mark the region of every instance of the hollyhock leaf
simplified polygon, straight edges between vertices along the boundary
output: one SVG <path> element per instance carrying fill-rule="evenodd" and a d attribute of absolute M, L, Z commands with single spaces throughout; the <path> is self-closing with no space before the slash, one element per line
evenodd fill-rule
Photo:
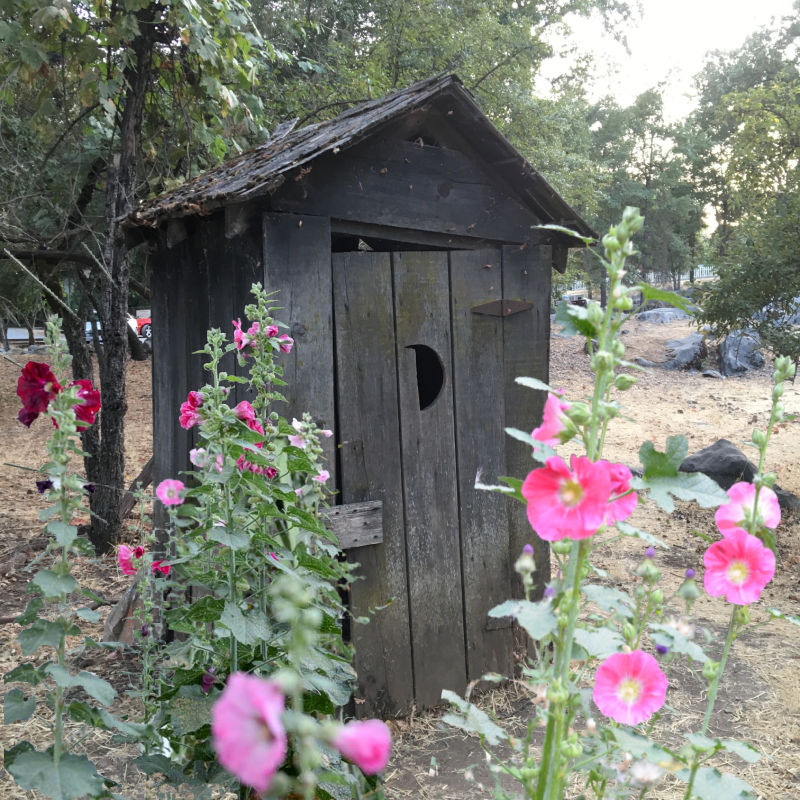
<path fill-rule="evenodd" d="M 671 496 L 683 501 L 694 501 L 704 508 L 713 508 L 726 501 L 727 495 L 717 483 L 707 476 L 701 473 L 680 473 L 674 476 L 634 479 L 631 484 L 635 489 L 648 491 L 650 497 L 660 508 L 670 514 L 674 509 L 674 502 Z"/>
<path fill-rule="evenodd" d="M 268 620 L 260 610 L 252 610 L 246 616 L 235 603 L 227 602 L 218 623 L 226 627 L 236 639 L 240 643 L 247 645 L 254 644 L 262 640 L 270 638 L 270 630 Z"/>
<path fill-rule="evenodd" d="M 554 389 L 547 384 L 535 378 L 521 376 L 516 378 L 515 377 L 515 382 L 526 387 L 541 391 L 549 392 L 557 395 L 558 391 Z"/>
<path fill-rule="evenodd" d="M 557 307 L 556 312 L 556 322 L 560 324 L 561 328 L 561 334 L 567 336 L 579 334 L 589 338 L 597 338 L 598 332 L 596 325 L 589 320 L 587 308 L 567 303 L 566 301 L 562 301 Z"/>
<path fill-rule="evenodd" d="M 82 671 L 75 675 L 71 674 L 67 669 L 57 664 L 49 664 L 45 670 L 57 684 L 63 688 L 81 687 L 88 695 L 104 705 L 110 706 L 118 693 L 109 682 L 90 672 Z"/>
<path fill-rule="evenodd" d="M 621 521 L 616 521 L 615 526 L 623 535 L 640 539 L 653 547 L 657 546 L 668 549 L 669 545 L 651 534 L 625 522 Z"/>
<path fill-rule="evenodd" d="M 630 597 L 622 591 L 613 587 L 590 584 L 582 586 L 582 590 L 588 601 L 607 611 L 616 613 L 624 618 L 630 618 L 634 616 L 634 605 Z"/>
<path fill-rule="evenodd" d="M 652 441 L 643 442 L 639 451 L 639 459 L 644 468 L 644 475 L 645 479 L 677 476 L 680 465 L 685 459 L 688 453 L 688 440 L 683 436 L 672 436 L 667 438 L 666 452 L 662 453 L 656 449 Z"/>
<path fill-rule="evenodd" d="M 42 646 L 49 646 L 57 650 L 64 630 L 63 626 L 57 622 L 39 619 L 30 626 L 18 634 L 18 640 L 23 656 L 31 655 Z"/>
<path fill-rule="evenodd" d="M 47 525 L 48 532 L 53 535 L 58 545 L 62 547 L 68 547 L 74 542 L 78 535 L 78 530 L 76 526 L 67 524 L 60 520 L 50 520 Z"/>
<path fill-rule="evenodd" d="M 551 634 L 557 627 L 557 620 L 549 603 L 541 602 L 537 603 L 521 600 L 516 601 L 512 600 L 503 603 L 491 609 L 488 613 L 490 617 L 496 618 L 513 617 L 532 639 L 539 640 Z"/>
<path fill-rule="evenodd" d="M 17 625 L 29 625 L 37 619 L 39 610 L 44 606 L 44 600 L 40 595 L 30 600 L 24 612 L 14 620 Z"/>
<path fill-rule="evenodd" d="M 219 526 L 213 528 L 208 532 L 207 537 L 210 541 L 217 542 L 235 551 L 245 549 L 250 545 L 250 537 L 245 531 L 230 530 L 225 527 Z"/>
<path fill-rule="evenodd" d="M 664 290 L 658 288 L 645 283 L 640 283 L 636 285 L 641 292 L 644 300 L 656 300 L 664 303 L 692 314 L 694 310 L 694 308 L 690 300 L 678 294 Z"/>
<path fill-rule="evenodd" d="M 623 727 L 608 728 L 621 750 L 629 753 L 637 758 L 643 757 L 654 763 L 671 763 L 676 756 L 673 752 L 654 743 L 648 738 Z"/>
<path fill-rule="evenodd" d="M 100 621 L 102 617 L 101 611 L 92 609 L 84 607 L 86 608 L 81 608 L 76 611 L 76 615 L 80 618 L 91 623 L 96 623 Z"/>
<path fill-rule="evenodd" d="M 719 800 L 723 798 L 727 800 L 755 800 L 754 791 L 750 785 L 735 776 L 725 773 L 721 773 L 718 769 L 709 767 L 700 767 L 696 773 L 692 791 L 693 796 L 702 800 Z M 681 770 L 676 776 L 684 780 L 689 780 L 689 770 Z"/>
<path fill-rule="evenodd" d="M 76 589 L 78 584 L 75 578 L 69 574 L 61 575 L 50 570 L 40 570 L 34 577 L 31 583 L 39 588 L 45 598 L 54 598 L 68 594 Z"/>
<path fill-rule="evenodd" d="M 441 698 L 455 706 L 459 713 L 449 713 L 442 716 L 442 721 L 462 730 L 480 735 L 491 746 L 499 745 L 508 738 L 506 732 L 492 721 L 485 712 L 468 702 L 464 700 L 451 690 L 442 690 Z"/>
<path fill-rule="evenodd" d="M 194 732 L 205 726 L 211 724 L 211 709 L 217 697 L 206 695 L 201 692 L 201 696 L 179 696 L 171 698 L 169 704 L 169 710 L 170 720 L 176 735 L 180 736 Z"/>
<path fill-rule="evenodd" d="M 34 686 L 38 685 L 44 678 L 43 671 L 44 665 L 38 668 L 29 663 L 24 663 L 11 670 L 5 674 L 3 679 L 5 683 L 18 682 L 24 682 Z"/>
<path fill-rule="evenodd" d="M 71 701 L 66 708 L 66 712 L 73 721 L 80 722 L 102 730 L 116 730 L 131 741 L 141 740 L 142 736 L 147 730 L 147 725 L 139 723 L 131 723 L 116 719 L 113 715 L 104 709 L 95 707 L 81 701 Z"/>
<path fill-rule="evenodd" d="M 624 640 L 618 632 L 609 628 L 603 627 L 599 628 L 576 628 L 574 641 L 587 652 L 588 656 L 604 659 L 611 655 L 620 651 L 625 644 Z"/>
<path fill-rule="evenodd" d="M 767 612 L 769 613 L 771 617 L 785 620 L 798 626 L 800 626 L 800 617 L 782 612 L 780 610 L 773 608 L 766 608 Z"/>
<path fill-rule="evenodd" d="M 18 688 L 14 688 L 5 695 L 4 700 L 4 724 L 8 725 L 16 722 L 28 720 L 34 712 L 36 707 L 36 697 L 33 696 L 26 699 L 22 691 Z"/>
<path fill-rule="evenodd" d="M 78 798 L 98 796 L 104 788 L 104 781 L 87 757 L 70 754 L 64 754 L 56 765 L 51 751 L 41 752 L 31 750 L 17 755 L 8 769 L 20 787 L 26 790 L 37 790 L 53 800 L 78 800 Z"/>
<path fill-rule="evenodd" d="M 593 244 L 598 240 L 593 237 L 584 236 L 567 227 L 552 223 L 532 226 L 533 228 L 545 230 L 553 230 L 584 242 L 588 246 Z"/>
<path fill-rule="evenodd" d="M 665 645 L 673 652 L 682 654 L 701 664 L 706 662 L 707 657 L 702 648 L 695 642 L 685 636 L 673 627 L 659 623 L 648 623 L 650 637 L 656 645 Z"/>
<path fill-rule="evenodd" d="M 727 751 L 735 754 L 748 763 L 757 763 L 761 758 L 761 753 L 754 747 L 748 743 L 735 740 L 720 740 L 721 747 Z"/>

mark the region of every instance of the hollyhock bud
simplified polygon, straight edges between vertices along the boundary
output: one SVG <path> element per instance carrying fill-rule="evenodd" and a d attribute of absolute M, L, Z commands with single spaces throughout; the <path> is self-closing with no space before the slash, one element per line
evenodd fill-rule
<path fill-rule="evenodd" d="M 532 545 L 526 544 L 523 548 L 522 552 L 515 562 L 514 567 L 515 571 L 524 578 L 529 576 L 536 571 L 536 566 L 534 556 L 534 551 Z"/>

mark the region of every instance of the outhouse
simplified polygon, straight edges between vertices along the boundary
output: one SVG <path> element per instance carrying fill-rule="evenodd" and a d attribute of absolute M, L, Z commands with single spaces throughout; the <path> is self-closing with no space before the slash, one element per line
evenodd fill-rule
<path fill-rule="evenodd" d="M 200 358 L 191 354 L 203 345 L 208 327 L 230 328 L 232 319 L 241 315 L 254 280 L 279 293 L 280 319 L 289 324 L 296 345 L 285 362 L 288 405 L 280 411 L 288 418 L 306 411 L 334 433 L 326 452 L 337 504 L 380 502 L 383 540 L 347 551 L 363 578 L 352 585 L 349 601 L 354 617 L 375 613 L 369 624 L 352 626 L 359 683 L 357 709 L 362 714 L 389 716 L 439 703 L 442 688 L 458 691 L 488 671 L 511 672 L 514 638 L 510 620 L 488 618 L 487 610 L 513 595 L 515 558 L 532 536 L 522 505 L 473 487 L 479 474 L 492 483 L 502 474 L 523 477 L 532 467 L 529 448 L 503 434 L 506 426 L 530 430 L 540 422 L 544 397 L 513 382 L 520 375 L 548 378 L 551 270 L 565 268 L 567 252 L 578 240 L 536 226 L 553 222 L 593 236 L 591 229 L 495 128 L 455 76 L 440 76 L 350 109 L 333 119 L 297 129 L 286 126 L 266 142 L 137 209 L 130 218 L 131 235 L 151 242 L 155 482 L 186 468 L 191 433 L 180 429 L 176 410 L 191 389 L 204 384 Z M 549 579 L 549 552 L 541 542 L 536 547 L 540 583 Z"/>

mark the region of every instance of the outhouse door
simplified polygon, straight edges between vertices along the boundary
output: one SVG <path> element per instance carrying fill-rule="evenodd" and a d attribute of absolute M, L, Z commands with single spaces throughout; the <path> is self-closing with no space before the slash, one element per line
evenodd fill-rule
<path fill-rule="evenodd" d="M 511 596 L 508 503 L 496 494 L 473 489 L 479 469 L 492 478 L 506 473 L 504 387 L 504 316 L 481 312 L 502 300 L 503 247 L 483 250 L 334 253 L 332 266 L 341 503 L 378 500 L 383 502 L 383 543 L 355 550 L 351 556 L 361 564 L 349 598 L 353 617 L 373 615 L 368 625 L 353 621 L 352 630 L 359 681 L 358 713 L 391 715 L 440 703 L 442 688 L 462 692 L 467 682 L 493 670 L 510 673 L 512 644 L 509 621 L 488 619 L 487 610 Z"/>

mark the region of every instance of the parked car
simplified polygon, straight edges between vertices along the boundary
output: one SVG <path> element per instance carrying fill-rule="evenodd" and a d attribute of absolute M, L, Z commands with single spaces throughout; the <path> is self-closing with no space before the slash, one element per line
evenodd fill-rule
<path fill-rule="evenodd" d="M 137 335 L 141 338 L 151 339 L 152 335 L 152 331 L 151 316 L 141 318 L 137 317 L 133 319 L 137 327 Z"/>
<path fill-rule="evenodd" d="M 151 318 L 137 318 L 130 314 L 127 315 L 127 323 L 140 339 L 150 339 L 152 335 L 152 331 Z M 86 321 L 85 326 L 85 338 L 88 343 L 93 343 L 92 325 L 92 321 Z M 100 342 L 102 342 L 102 335 L 101 324 L 99 320 L 95 320 L 95 324 L 97 329 Z"/>

